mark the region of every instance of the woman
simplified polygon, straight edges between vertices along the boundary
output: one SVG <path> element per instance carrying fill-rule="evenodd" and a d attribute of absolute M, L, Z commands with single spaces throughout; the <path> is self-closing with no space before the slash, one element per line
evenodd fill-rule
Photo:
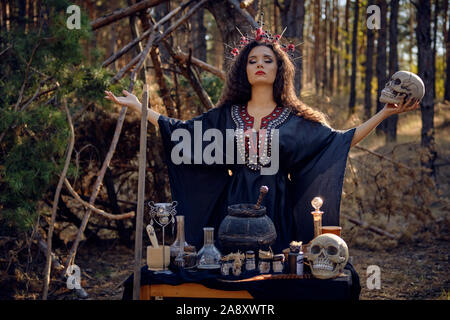
<path fill-rule="evenodd" d="M 148 120 L 160 129 L 163 140 L 173 199 L 179 202 L 178 213 L 186 216 L 186 240 L 200 248 L 202 243 L 202 226 L 213 226 L 217 229 L 226 214 L 228 205 L 239 203 L 256 203 L 261 185 L 268 185 L 269 191 L 262 203 L 267 209 L 267 214 L 274 222 L 277 232 L 277 241 L 271 248 L 276 252 L 280 252 L 293 240 L 310 241 L 313 236 L 312 208 L 310 202 L 316 195 L 323 198 L 323 225 L 339 225 L 339 210 L 344 172 L 349 148 L 363 139 L 383 120 L 391 115 L 417 109 L 419 101 L 407 101 L 400 106 L 388 105 L 366 122 L 356 128 L 343 131 L 336 131 L 329 127 L 325 115 L 303 104 L 297 97 L 294 90 L 294 66 L 286 53 L 280 47 L 278 43 L 270 44 L 252 41 L 236 56 L 227 75 L 226 86 L 216 107 L 199 116 L 187 121 L 172 119 L 149 109 Z M 207 165 L 204 160 L 195 161 L 196 155 L 188 151 L 183 154 L 184 163 L 175 164 L 173 151 L 177 144 L 171 139 L 175 129 L 185 129 L 195 137 L 195 131 L 200 128 L 203 135 L 207 129 L 218 129 L 225 137 L 227 128 L 236 130 L 236 157 L 228 149 L 216 152 L 215 156 L 227 155 L 222 162 Z M 141 104 L 135 96 L 123 90 L 125 97 L 116 97 L 108 90 L 106 98 L 118 104 L 130 107 L 137 112 L 141 112 Z M 204 137 L 197 135 L 197 140 L 202 138 L 202 151 L 208 144 Z"/>

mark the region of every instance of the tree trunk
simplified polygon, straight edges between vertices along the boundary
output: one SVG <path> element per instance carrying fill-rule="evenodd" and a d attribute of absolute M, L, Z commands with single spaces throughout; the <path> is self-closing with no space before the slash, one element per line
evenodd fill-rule
<path fill-rule="evenodd" d="M 352 66 L 350 88 L 349 114 L 355 113 L 356 97 L 356 83 L 357 61 L 357 36 L 358 32 L 359 10 L 359 0 L 355 0 L 354 11 L 353 31 L 352 42 Z"/>
<path fill-rule="evenodd" d="M 4 32 L 5 31 L 7 30 L 7 17 L 8 19 L 7 12 L 7 0 L 1 0 L 1 10 L 2 14 L 1 19 L 2 17 L 1 30 L 2 28 Z"/>
<path fill-rule="evenodd" d="M 303 43 L 303 36 L 305 13 L 305 0 L 288 0 L 290 1 L 285 1 L 284 6 L 280 6 L 280 12 L 282 24 L 280 26 L 282 29 L 287 28 L 283 36 L 284 37 L 295 39 L 295 44 Z M 303 59 L 295 59 L 294 64 L 296 69 L 295 78 L 295 89 L 298 96 L 302 95 L 301 94 L 302 83 L 303 63 Z M 303 44 L 295 48 L 299 57 L 303 54 L 303 49 L 304 45 Z M 278 32 L 280 34 L 282 30 Z"/>
<path fill-rule="evenodd" d="M 333 0 L 336 1 L 335 8 L 336 6 L 336 20 L 335 37 L 334 44 L 336 51 L 336 64 L 337 68 L 336 73 L 336 78 L 338 81 L 336 81 L 336 88 L 339 93 L 342 80 L 341 82 L 340 80 L 339 82 L 340 77 L 341 73 L 341 66 L 340 47 L 340 43 L 339 39 L 340 33 L 339 34 L 340 26 L 340 16 L 339 1 L 337 0 Z"/>
<path fill-rule="evenodd" d="M 417 24 L 416 33 L 418 48 L 418 76 L 423 80 L 425 87 L 425 94 L 421 103 L 422 126 L 421 137 L 421 145 L 429 150 L 429 156 L 422 160 L 422 165 L 431 170 L 433 176 L 435 172 L 434 162 L 437 156 L 435 144 L 434 119 L 434 103 L 433 99 L 434 95 L 434 89 L 433 82 L 435 77 L 431 59 L 430 58 L 432 54 L 431 41 L 431 7 L 430 0 L 419 0 L 416 5 L 417 9 Z"/>
<path fill-rule="evenodd" d="M 375 33 L 373 29 L 367 28 L 367 43 L 366 54 L 365 77 L 365 81 L 364 104 L 364 121 L 368 120 L 371 116 L 372 104 L 372 98 L 371 94 L 372 90 L 373 66 L 374 45 Z M 368 6 L 373 5 L 374 1 L 373 0 L 369 0 Z"/>
<path fill-rule="evenodd" d="M 323 80 L 322 85 L 322 93 L 323 95 L 327 94 L 328 84 L 329 79 L 328 78 L 328 70 L 327 63 L 328 65 L 327 59 L 328 61 L 327 52 L 327 40 L 328 34 L 327 25 L 328 25 L 326 20 L 329 16 L 329 1 L 327 0 L 325 3 L 324 12 L 324 16 L 327 18 L 320 24 L 323 25 L 323 45 L 322 54 L 323 58 L 322 69 Z"/>
<path fill-rule="evenodd" d="M 450 26 L 447 26 L 447 22 L 450 21 L 450 19 L 448 19 L 448 12 L 447 14 L 448 6 L 448 2 L 444 0 L 444 27 L 443 25 L 444 33 L 444 39 L 446 51 L 445 56 L 446 54 L 446 64 L 444 92 L 444 100 L 450 101 L 450 31 Z"/>
<path fill-rule="evenodd" d="M 350 33 L 349 28 L 350 10 L 350 6 L 351 0 L 346 0 L 345 11 L 344 25 L 345 35 L 344 39 L 345 45 L 345 50 L 344 69 L 345 81 L 343 82 L 347 84 L 350 76 L 349 75 L 349 69 L 350 43 Z"/>
<path fill-rule="evenodd" d="M 338 26 L 336 22 L 336 18 L 337 2 L 336 0 L 333 0 L 332 15 L 332 17 L 329 24 L 330 31 L 329 36 L 330 34 L 329 43 L 330 43 L 329 48 L 330 63 L 329 74 L 328 90 L 330 95 L 333 95 L 334 87 L 334 61 L 335 43 L 334 45 L 335 37 L 335 33 L 337 32 Z"/>
<path fill-rule="evenodd" d="M 225 57 L 230 56 L 230 49 L 224 44 L 233 45 L 233 43 L 239 44 L 240 33 L 236 30 L 236 26 L 238 26 L 242 33 L 246 33 L 251 34 L 248 20 L 239 10 L 232 5 L 226 0 L 216 0 L 214 1 L 210 1 L 205 4 L 205 8 L 209 10 L 215 19 L 218 27 L 221 32 L 223 46 L 224 50 L 223 64 L 227 71 L 230 61 Z M 252 8 L 257 12 L 259 1 L 255 0 L 252 4 Z M 252 16 L 253 20 L 256 17 Z"/>
<path fill-rule="evenodd" d="M 434 0 L 434 11 L 433 16 L 434 14 L 433 21 L 433 36 L 432 41 L 433 45 L 432 50 L 432 65 L 435 71 L 436 69 L 436 57 L 437 33 L 438 25 L 439 5 L 439 0 Z M 433 90 L 434 94 L 433 99 L 436 98 L 436 83 L 434 79 L 433 81 L 433 85 L 434 89 Z"/>
<path fill-rule="evenodd" d="M 399 70 L 398 61 L 397 38 L 398 27 L 397 26 L 398 15 L 399 5 L 399 0 L 390 0 L 390 7 L 389 32 L 389 77 Z M 391 115 L 386 121 L 386 142 L 395 142 L 397 138 L 397 131 L 398 115 Z"/>
<path fill-rule="evenodd" d="M 321 53 L 320 48 L 320 25 L 321 9 L 321 5 L 320 0 L 314 0 L 314 20 L 313 24 L 314 44 L 314 59 L 313 59 L 315 78 L 315 86 L 316 94 L 318 94 L 321 86 L 320 63 L 319 58 Z"/>
<path fill-rule="evenodd" d="M 382 90 L 387 82 L 387 77 L 386 72 L 387 68 L 386 63 L 387 21 L 387 5 L 385 0 L 377 0 L 377 4 L 380 8 L 380 29 L 378 30 L 377 47 L 376 67 L 377 85 L 376 112 L 379 112 L 385 105 L 379 101 L 379 99 Z M 384 132 L 385 120 L 376 128 L 376 133 L 380 134 L 380 133 Z"/>
<path fill-rule="evenodd" d="M 200 7 L 193 15 L 191 19 L 192 23 L 191 40 L 193 56 L 205 62 L 206 62 L 206 42 L 205 38 L 206 34 L 206 29 L 204 23 L 204 9 Z"/>

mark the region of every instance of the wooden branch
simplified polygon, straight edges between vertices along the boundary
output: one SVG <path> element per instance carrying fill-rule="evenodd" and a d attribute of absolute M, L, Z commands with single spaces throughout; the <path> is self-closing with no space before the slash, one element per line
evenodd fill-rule
<path fill-rule="evenodd" d="M 150 28 L 144 32 L 138 37 L 133 40 L 102 63 L 102 67 L 106 67 L 118 59 L 130 50 L 138 43 L 149 36 L 152 31 Z M 153 31 L 157 32 L 159 27 L 169 20 L 180 11 L 184 9 L 188 5 L 193 1 L 190 0 L 183 3 L 177 8 L 173 10 L 155 24 L 153 27 Z"/>
<path fill-rule="evenodd" d="M 121 19 L 134 14 L 139 11 L 145 10 L 145 9 L 161 4 L 159 3 L 167 2 L 167 0 L 144 0 L 131 6 L 124 8 L 116 10 L 109 14 L 99 18 L 91 22 L 92 31 L 110 24 Z"/>
<path fill-rule="evenodd" d="M 166 42 L 168 41 L 163 40 L 163 44 L 164 44 L 169 53 L 177 64 L 180 69 L 185 77 L 191 84 L 194 90 L 197 94 L 200 100 L 204 106 L 207 110 L 214 108 L 214 105 L 211 100 L 207 93 L 202 86 L 200 82 L 196 77 L 191 68 L 186 67 L 182 65 L 181 61 L 176 59 L 176 55 L 174 51 L 171 46 Z M 186 63 L 189 64 L 189 59 Z"/>
<path fill-rule="evenodd" d="M 89 209 L 98 214 L 108 219 L 113 220 L 120 220 L 132 218 L 135 216 L 135 212 L 131 211 L 123 214 L 114 214 L 108 213 L 102 210 L 97 208 L 89 203 L 83 200 L 73 188 L 70 183 L 67 179 L 66 180 L 65 178 L 64 183 L 66 187 L 72 196 L 81 204 L 88 209 Z"/>
<path fill-rule="evenodd" d="M 125 66 L 111 79 L 111 82 L 114 83 L 120 80 L 125 74 L 127 72 L 136 64 L 138 63 L 138 62 L 141 58 L 141 54 L 137 55 Z"/>
<path fill-rule="evenodd" d="M 45 277 L 44 281 L 43 296 L 43 300 L 47 300 L 49 283 L 50 283 L 51 263 L 52 240 L 57 209 L 60 196 L 61 189 L 69 167 L 73 150 L 75 140 L 74 135 L 74 129 L 71 118 L 69 108 L 68 110 L 67 101 L 65 100 L 63 105 L 66 113 L 70 130 L 70 140 L 68 148 L 64 167 L 59 179 L 54 198 L 50 223 L 47 238 L 47 251 L 46 264 L 44 272 Z"/>
<path fill-rule="evenodd" d="M 46 94 L 56 90 L 60 87 L 59 83 L 57 82 L 55 86 L 42 92 L 40 92 L 41 87 L 43 82 L 42 81 L 35 93 L 32 97 L 23 102 L 23 105 L 20 106 L 20 111 L 22 111 L 26 109 L 33 101 Z"/>
<path fill-rule="evenodd" d="M 135 258 L 134 271 L 133 294 L 133 300 L 139 300 L 140 290 L 141 269 L 142 251 L 143 216 L 144 215 L 145 197 L 145 186 L 146 164 L 147 140 L 147 125 L 148 121 L 147 117 L 149 101 L 147 84 L 144 84 L 144 91 L 142 99 L 143 103 L 141 117 L 140 140 L 139 162 L 138 185 L 138 196 L 135 238 Z"/>
<path fill-rule="evenodd" d="M 364 228 L 377 234 L 385 236 L 392 239 L 396 239 L 397 237 L 394 235 L 386 231 L 374 226 L 370 226 L 367 222 L 361 221 L 351 217 L 341 212 L 341 217 L 345 218 L 349 221 Z"/>
<path fill-rule="evenodd" d="M 11 46 L 13 45 L 9 44 L 8 45 L 4 50 L 0 52 L 0 56 L 2 56 L 5 52 L 11 48 L 13 47 Z"/>
<path fill-rule="evenodd" d="M 136 80 L 137 74 L 140 70 L 144 64 L 146 58 L 152 47 L 154 43 L 155 37 L 155 31 L 154 33 L 152 28 L 152 31 L 148 41 L 145 48 L 144 49 L 140 54 L 140 58 L 135 68 L 131 74 L 130 76 L 133 82 Z M 145 78 L 144 81 L 146 80 Z"/>
<path fill-rule="evenodd" d="M 175 30 L 182 24 L 190 17 L 204 4 L 210 0 L 201 0 L 193 7 L 183 16 L 175 22 L 175 23 L 165 30 L 163 34 L 157 37 L 157 38 L 154 43 L 158 43 L 163 40 Z"/>
<path fill-rule="evenodd" d="M 141 68 L 145 59 L 153 44 L 155 37 L 155 36 L 154 32 L 153 32 L 144 50 L 140 54 L 136 56 L 124 67 L 111 79 L 113 83 L 118 81 L 123 77 L 125 73 L 131 69 L 135 64 L 136 66 L 131 76 L 135 81 L 136 79 L 137 73 Z"/>
<path fill-rule="evenodd" d="M 226 80 L 226 73 L 223 71 L 201 60 L 194 57 L 191 57 L 191 62 L 195 65 L 202 69 L 211 73 L 217 76 L 224 81 Z M 175 56 L 178 60 L 184 63 L 186 63 L 188 59 L 189 55 L 186 53 L 180 50 L 178 50 Z"/>

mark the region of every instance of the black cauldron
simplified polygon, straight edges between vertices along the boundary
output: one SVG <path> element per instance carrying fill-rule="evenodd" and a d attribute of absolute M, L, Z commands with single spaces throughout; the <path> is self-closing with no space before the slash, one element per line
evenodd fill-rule
<path fill-rule="evenodd" d="M 277 236 L 275 227 L 272 221 L 266 214 L 266 207 L 262 206 L 259 209 L 255 208 L 255 204 L 237 204 L 228 206 L 228 214 L 220 224 L 218 232 L 218 240 L 222 253 L 226 254 L 232 252 L 252 250 L 257 254 L 258 250 L 268 250 L 269 246 L 273 244 Z"/>

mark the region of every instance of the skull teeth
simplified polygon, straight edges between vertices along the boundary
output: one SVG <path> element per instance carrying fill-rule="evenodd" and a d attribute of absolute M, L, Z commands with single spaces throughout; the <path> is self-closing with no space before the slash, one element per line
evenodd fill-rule
<path fill-rule="evenodd" d="M 327 259 L 319 259 L 318 261 L 313 263 L 313 269 L 315 270 L 332 271 L 334 270 L 334 267 L 332 263 Z"/>

